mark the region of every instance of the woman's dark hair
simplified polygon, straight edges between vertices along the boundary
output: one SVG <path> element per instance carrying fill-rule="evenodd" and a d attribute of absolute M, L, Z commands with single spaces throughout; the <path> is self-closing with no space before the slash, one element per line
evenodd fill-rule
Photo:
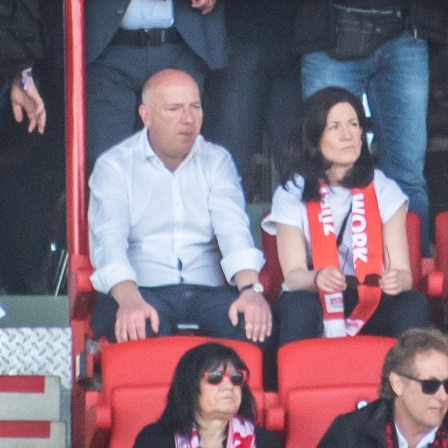
<path fill-rule="evenodd" d="M 353 168 L 340 183 L 345 188 L 365 187 L 372 181 L 374 169 L 366 138 L 366 119 L 363 107 L 360 99 L 345 89 L 336 87 L 327 87 L 317 92 L 304 101 L 300 109 L 298 117 L 291 132 L 289 143 L 289 158 L 282 184 L 285 188 L 288 181 L 294 180 L 296 174 L 300 174 L 304 179 L 303 201 L 309 201 L 320 200 L 319 185 L 319 180 L 327 181 L 326 172 L 331 166 L 323 157 L 320 149 L 320 141 L 326 125 L 328 114 L 331 108 L 340 102 L 349 103 L 354 109 L 357 115 L 358 121 L 362 129 L 362 144 L 360 156 L 355 163 Z"/>
<path fill-rule="evenodd" d="M 247 366 L 233 349 L 219 343 L 212 342 L 199 345 L 187 351 L 181 358 L 176 368 L 168 394 L 166 408 L 158 421 L 166 433 L 171 434 L 178 433 L 190 436 L 194 424 L 196 424 L 195 416 L 199 408 L 200 381 L 205 371 L 212 370 L 220 366 L 226 367 L 230 365 L 237 369 L 244 370 L 249 374 Z M 251 421 L 255 421 L 255 400 L 247 384 L 242 385 L 242 399 L 237 414 Z"/>

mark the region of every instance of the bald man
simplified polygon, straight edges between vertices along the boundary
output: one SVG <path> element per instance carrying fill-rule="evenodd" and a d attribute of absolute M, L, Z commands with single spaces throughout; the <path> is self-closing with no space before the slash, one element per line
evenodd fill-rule
<path fill-rule="evenodd" d="M 90 180 L 89 228 L 90 232 L 90 251 L 94 272 L 92 282 L 99 295 L 92 317 L 92 328 L 96 337 L 106 336 L 109 340 L 126 341 L 158 335 L 171 335 L 180 322 L 193 322 L 199 325 L 201 332 L 213 336 L 262 342 L 271 334 L 272 320 L 270 308 L 263 296 L 263 288 L 258 279 L 258 274 L 264 263 L 263 254 L 254 247 L 239 177 L 232 158 L 226 150 L 205 140 L 199 134 L 203 117 L 198 84 L 188 73 L 177 70 L 163 70 L 150 77 L 143 89 L 139 113 L 145 128 L 111 149 L 98 158 Z"/>

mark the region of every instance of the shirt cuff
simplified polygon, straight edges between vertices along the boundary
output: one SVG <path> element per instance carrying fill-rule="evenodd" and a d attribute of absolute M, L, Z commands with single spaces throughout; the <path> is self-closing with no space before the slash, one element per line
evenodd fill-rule
<path fill-rule="evenodd" d="M 114 286 L 123 281 L 128 280 L 136 282 L 136 275 L 134 270 L 128 266 L 124 266 L 120 264 L 111 264 L 104 267 L 94 271 L 90 278 L 92 283 L 95 290 L 104 294 L 108 294 L 112 288 Z"/>
<path fill-rule="evenodd" d="M 234 278 L 235 274 L 244 270 L 253 270 L 257 272 L 260 272 L 265 263 L 265 259 L 262 252 L 256 248 L 247 248 L 231 254 L 225 257 L 221 261 L 221 266 L 227 280 L 230 285 L 235 285 Z"/>

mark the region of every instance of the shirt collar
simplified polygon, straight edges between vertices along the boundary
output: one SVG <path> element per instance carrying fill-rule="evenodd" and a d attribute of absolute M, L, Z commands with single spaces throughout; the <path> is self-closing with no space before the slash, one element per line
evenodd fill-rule
<path fill-rule="evenodd" d="M 425 448 L 434 442 L 436 434 L 438 427 L 435 427 L 428 432 L 418 443 L 416 447 L 417 448 Z M 398 444 L 398 448 L 408 448 L 408 444 L 404 437 L 400 431 L 399 427 L 395 424 L 395 426 L 397 434 Z"/>
<path fill-rule="evenodd" d="M 142 145 L 143 149 L 143 161 L 148 160 L 152 160 L 157 159 L 162 165 L 163 163 L 159 158 L 155 152 L 150 144 L 148 136 L 148 132 L 145 127 L 141 132 L 140 138 L 143 139 Z M 198 153 L 199 149 L 200 141 L 202 137 L 198 135 L 189 154 L 188 155 L 181 164 L 180 166 L 185 163 L 192 158 Z"/>

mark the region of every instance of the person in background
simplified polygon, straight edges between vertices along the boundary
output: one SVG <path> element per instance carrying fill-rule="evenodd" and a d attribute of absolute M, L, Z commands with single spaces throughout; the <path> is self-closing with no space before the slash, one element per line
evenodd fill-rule
<path fill-rule="evenodd" d="M 319 443 L 318 448 L 411 448 L 444 447 L 448 446 L 448 421 L 447 417 L 448 403 L 448 337 L 436 329 L 426 329 L 409 329 L 401 335 L 393 348 L 387 353 L 382 370 L 379 392 L 379 399 L 356 411 L 337 417 Z"/>
<path fill-rule="evenodd" d="M 429 232 L 430 228 L 428 192 L 424 172 L 427 137 L 426 121 L 427 117 L 429 81 L 428 41 L 446 43 L 448 36 L 448 2 L 441 0 L 307 0 L 299 3 L 295 29 L 295 49 L 302 54 L 302 94 L 304 98 L 327 86 L 344 87 L 360 97 L 365 93 L 372 116 L 371 120 L 375 146 L 377 150 L 379 168 L 399 185 L 408 196 L 410 210 L 418 214 L 421 222 L 421 247 L 424 256 L 430 256 Z"/>
<path fill-rule="evenodd" d="M 32 67 L 37 60 L 44 57 L 44 37 L 42 31 L 42 25 L 38 0 L 1 0 L 0 5 L 0 39 L 2 43 L 0 53 L 0 75 L 4 82 L 10 89 L 10 99 L 14 117 L 17 122 L 22 122 L 25 115 L 28 120 L 28 132 L 32 132 L 36 129 L 41 135 L 44 131 L 46 122 L 46 112 L 44 102 L 39 92 L 33 76 Z"/>
<path fill-rule="evenodd" d="M 355 95 L 342 88 L 328 87 L 317 92 L 304 102 L 291 139 L 291 156 L 288 164 L 289 172 L 274 194 L 271 213 L 262 221 L 263 229 L 276 236 L 279 259 L 284 279 L 283 292 L 279 301 L 279 317 L 280 345 L 299 339 L 323 336 L 334 337 L 363 333 L 398 337 L 407 328 L 427 326 L 428 322 L 428 303 L 424 296 L 413 290 L 406 231 L 407 198 L 396 183 L 374 168 L 366 138 L 366 119 L 361 102 Z"/>
<path fill-rule="evenodd" d="M 172 334 L 179 322 L 193 322 L 200 325 L 201 332 L 214 336 L 262 342 L 271 335 L 272 317 L 269 305 L 262 295 L 264 289 L 258 280 L 258 274 L 264 263 L 263 255 L 254 245 L 245 208 L 244 196 L 234 163 L 229 153 L 221 147 L 207 142 L 199 133 L 203 121 L 199 89 L 193 77 L 183 71 L 170 69 L 161 71 L 150 77 L 144 87 L 139 112 L 144 125 L 143 129 L 106 152 L 98 159 L 90 179 L 89 227 L 90 233 L 90 254 L 94 272 L 91 278 L 94 288 L 99 292 L 91 322 L 95 337 L 105 336 L 119 342 L 151 336 Z"/>
<path fill-rule="evenodd" d="M 248 385 L 249 371 L 244 362 L 232 348 L 213 342 L 200 345 L 191 349 L 184 354 L 177 365 L 168 394 L 166 407 L 158 421 L 143 428 L 135 440 L 134 448 L 158 447 L 171 448 L 197 448 L 201 447 L 220 448 L 279 448 L 280 444 L 275 435 L 262 428 L 256 426 L 255 400 Z"/>
<path fill-rule="evenodd" d="M 282 171 L 287 141 L 300 100 L 300 56 L 292 52 L 292 40 L 294 19 L 297 8 L 297 0 L 243 0 L 224 0 L 227 29 L 231 48 L 228 65 L 222 70 L 207 73 L 203 100 L 205 115 L 202 133 L 206 138 L 226 147 L 231 152 L 242 178 L 244 189 L 249 200 L 255 193 L 256 171 L 253 157 L 263 146 L 263 131 L 265 133 L 269 151 L 273 156 L 278 171 Z"/>
<path fill-rule="evenodd" d="M 227 41 L 222 0 L 90 0 L 85 2 L 86 102 L 87 169 L 90 174 L 97 157 L 104 151 L 129 136 L 141 126 L 136 114 L 142 87 L 149 76 L 163 69 L 170 68 L 184 70 L 194 77 L 201 87 L 207 70 L 221 69 L 227 61 Z"/>

